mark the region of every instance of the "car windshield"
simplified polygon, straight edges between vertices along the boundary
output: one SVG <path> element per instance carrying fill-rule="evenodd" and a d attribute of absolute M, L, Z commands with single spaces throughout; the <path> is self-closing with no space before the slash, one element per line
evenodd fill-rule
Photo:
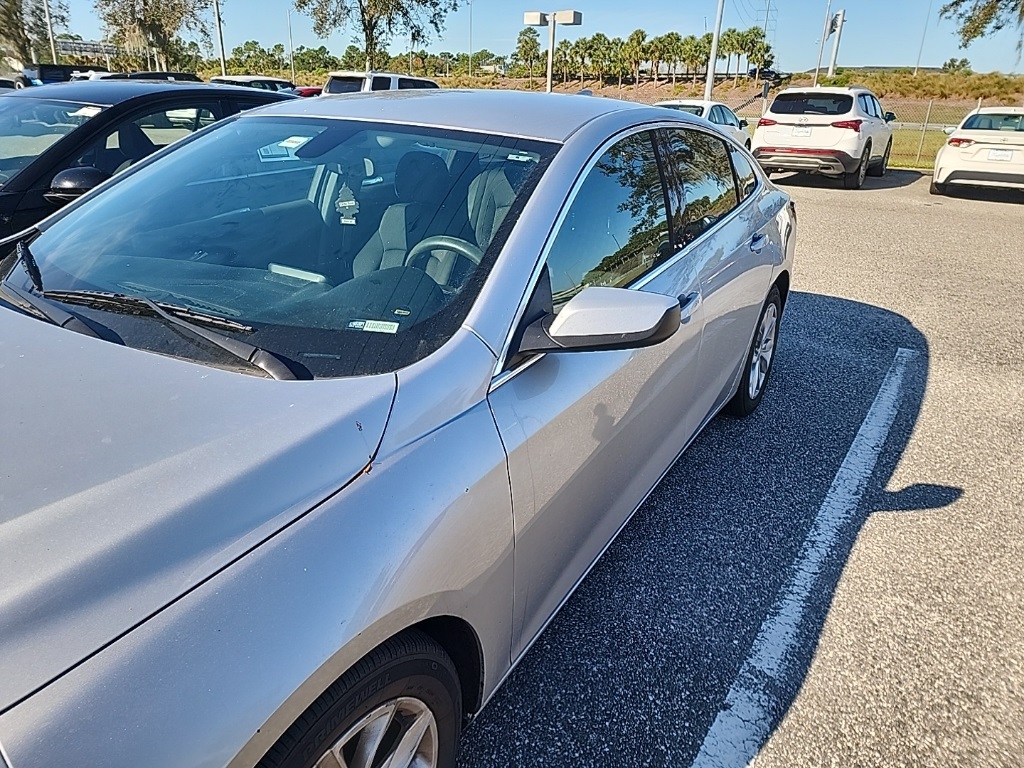
<path fill-rule="evenodd" d="M 770 111 L 776 114 L 798 114 L 841 115 L 850 112 L 853 106 L 853 99 L 851 95 L 845 94 L 811 93 L 782 93 L 777 96 L 771 106 Z"/>
<path fill-rule="evenodd" d="M 330 94 L 349 93 L 360 92 L 364 78 L 360 77 L 342 77 L 334 76 L 329 79 L 323 91 Z"/>
<path fill-rule="evenodd" d="M 107 191 L 46 227 L 30 245 L 46 290 L 85 290 L 142 296 L 234 320 L 252 327 L 243 340 L 303 364 L 314 376 L 351 376 L 393 371 L 423 357 L 442 345 L 460 326 L 521 209 L 558 145 L 512 137 L 354 121 L 256 116 L 226 121 L 111 186 Z M 105 313 L 95 318 L 133 345 L 215 364 L 221 359 L 190 342 L 169 351 L 167 334 L 137 333 L 139 318 Z M 29 289 L 23 269 L 8 270 L 8 278 Z M 12 249 L 3 265 L 15 264 Z"/>
<path fill-rule="evenodd" d="M 702 116 L 704 111 L 704 107 L 699 105 L 679 104 L 666 104 L 661 106 L 695 115 L 696 116 Z"/>
<path fill-rule="evenodd" d="M 973 115 L 967 118 L 962 127 L 965 130 L 992 130 L 1003 131 L 1024 132 L 1024 114 L 1000 113 L 983 113 Z"/>
<path fill-rule="evenodd" d="M 79 103 L 18 97 L 1 97 L 0 102 L 0 187 L 7 183 L 24 168 L 53 144 L 100 113 L 103 107 Z"/>

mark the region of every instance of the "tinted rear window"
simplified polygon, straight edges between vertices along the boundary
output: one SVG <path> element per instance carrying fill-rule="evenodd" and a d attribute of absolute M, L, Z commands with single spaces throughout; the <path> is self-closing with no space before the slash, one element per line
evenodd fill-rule
<path fill-rule="evenodd" d="M 853 106 L 853 96 L 846 94 L 803 93 L 785 93 L 777 96 L 772 105 L 770 111 L 776 114 L 802 114 L 841 115 L 850 112 Z"/>
<path fill-rule="evenodd" d="M 704 109 L 702 106 L 694 105 L 666 104 L 661 106 L 671 109 L 688 113 L 697 116 L 702 116 Z"/>
<path fill-rule="evenodd" d="M 332 94 L 347 93 L 355 93 L 360 91 L 363 83 L 363 78 L 359 77 L 331 77 L 324 88 L 324 92 Z"/>
<path fill-rule="evenodd" d="M 966 130 L 994 130 L 1024 132 L 1024 114 L 1011 114 L 986 113 L 971 115 L 964 123 L 962 128 Z"/>

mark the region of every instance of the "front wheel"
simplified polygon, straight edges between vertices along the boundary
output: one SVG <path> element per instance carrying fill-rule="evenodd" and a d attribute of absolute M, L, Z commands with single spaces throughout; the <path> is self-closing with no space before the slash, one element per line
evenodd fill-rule
<path fill-rule="evenodd" d="M 737 417 L 744 417 L 753 413 L 759 405 L 764 394 L 774 359 L 782 310 L 781 296 L 777 286 L 772 286 L 764 304 L 750 349 L 746 357 L 739 389 L 724 409 L 730 414 Z"/>
<path fill-rule="evenodd" d="M 454 768 L 462 721 L 461 689 L 454 664 L 442 648 L 433 639 L 418 631 L 408 631 L 389 640 L 370 653 L 330 687 L 285 733 L 257 765 L 261 768 Z"/>

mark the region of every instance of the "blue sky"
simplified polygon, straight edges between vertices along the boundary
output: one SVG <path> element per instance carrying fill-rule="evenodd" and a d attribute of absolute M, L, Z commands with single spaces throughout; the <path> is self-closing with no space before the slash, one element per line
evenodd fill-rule
<path fill-rule="evenodd" d="M 943 0 L 933 0 L 929 17 L 929 0 L 832 0 L 833 12 L 844 7 L 848 13 L 839 58 L 840 66 L 880 65 L 913 67 L 927 19 L 927 34 L 921 64 L 936 67 L 952 56 L 969 58 L 975 71 L 1024 72 L 1016 52 L 1017 30 L 1010 29 L 973 44 L 967 51 L 959 50 L 953 22 L 939 20 L 937 10 Z M 558 5 L 582 11 L 584 24 L 580 27 L 559 29 L 559 35 L 570 39 L 600 31 L 609 36 L 625 36 L 634 29 L 642 28 L 652 35 L 675 29 L 682 34 L 701 34 L 713 25 L 717 0 L 646 0 L 635 5 L 617 0 L 580 0 L 573 4 Z M 798 71 L 814 67 L 827 0 L 771 0 L 775 30 L 773 39 L 778 67 L 788 71 Z M 226 49 L 253 38 L 266 46 L 287 41 L 286 18 L 290 0 L 221 0 Z M 475 0 L 472 5 L 473 49 L 486 48 L 500 55 L 512 51 L 526 10 L 545 10 L 539 6 L 502 0 Z M 428 50 L 466 51 L 469 46 L 469 5 L 460 0 L 460 10 L 449 16 L 444 33 L 427 43 Z M 347 29 L 321 41 L 314 36 L 309 19 L 292 12 L 294 45 L 326 45 L 339 54 L 351 40 L 355 30 Z M 726 0 L 725 25 L 746 28 L 764 20 L 765 0 Z M 102 31 L 91 0 L 70 0 L 72 31 L 88 39 L 99 39 Z M 389 47 L 394 53 L 406 46 L 397 39 Z"/>

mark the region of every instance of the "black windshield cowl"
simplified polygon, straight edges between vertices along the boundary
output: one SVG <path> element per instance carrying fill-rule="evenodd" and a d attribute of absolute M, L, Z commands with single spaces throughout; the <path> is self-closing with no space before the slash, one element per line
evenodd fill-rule
<path fill-rule="evenodd" d="M 73 291 L 49 291 L 44 294 L 46 298 L 69 303 L 76 303 L 100 309 L 112 309 L 152 315 L 205 340 L 236 357 L 260 369 L 276 380 L 307 380 L 313 378 L 311 373 L 299 363 L 246 342 L 203 327 L 199 323 L 216 326 L 238 332 L 253 332 L 253 327 L 220 316 L 199 312 L 186 306 L 154 301 L 146 297 L 99 291 L 77 290 Z"/>
<path fill-rule="evenodd" d="M 96 338 L 105 338 L 100 333 L 81 318 L 12 285 L 0 281 L 0 298 L 20 311 L 48 322 L 54 325 L 81 333 Z"/>

